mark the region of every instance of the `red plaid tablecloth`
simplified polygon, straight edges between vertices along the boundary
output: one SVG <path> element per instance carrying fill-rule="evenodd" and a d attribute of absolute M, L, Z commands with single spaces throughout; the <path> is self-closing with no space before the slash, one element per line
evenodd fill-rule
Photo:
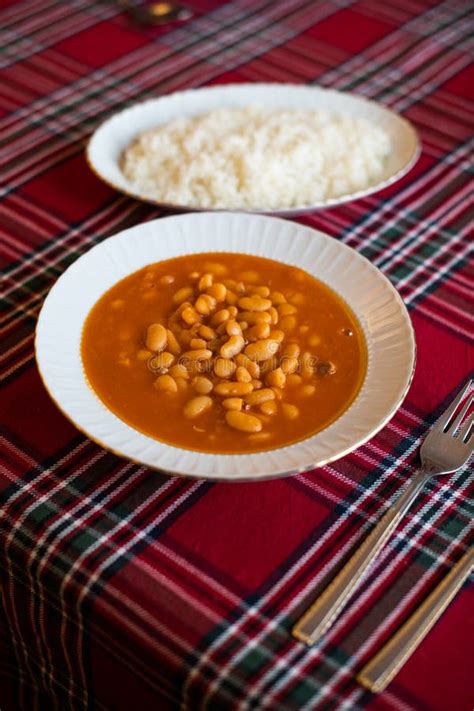
<path fill-rule="evenodd" d="M 223 4 L 208 0 L 189 0 L 194 16 L 184 24 L 150 29 L 137 28 L 116 3 L 81 0 L 2 0 L 1 11 L 0 123 L 2 131 L 1 253 L 4 271 L 1 332 L 0 611 L 0 707 L 3 711 L 89 709 L 120 711 L 182 709 L 286 711 L 340 709 L 473 711 L 472 640 L 474 632 L 473 587 L 467 585 L 385 693 L 373 695 L 356 684 L 355 675 L 463 554 L 472 536 L 472 484 L 467 469 L 429 484 L 357 595 L 320 646 L 308 650 L 288 634 L 315 582 L 326 582 L 377 521 L 417 467 L 417 451 L 423 435 L 472 369 L 472 268 L 469 238 L 469 158 L 472 99 L 469 95 L 470 3 L 459 0 L 321 0 L 237 0 Z M 411 313 L 418 342 L 418 367 L 411 391 L 395 417 L 372 441 L 333 465 L 286 479 L 252 484 L 214 484 L 168 477 L 115 457 L 81 435 L 53 405 L 40 381 L 32 350 L 36 318 L 47 291 L 69 264 L 99 241 L 127 227 L 161 215 L 157 209 L 115 193 L 92 176 L 83 157 L 86 140 L 99 123 L 126 104 L 183 88 L 220 83 L 254 81 L 307 83 L 356 92 L 398 110 L 415 124 L 423 142 L 423 156 L 408 176 L 381 194 L 301 219 L 357 249 L 381 269 L 401 293 Z"/>

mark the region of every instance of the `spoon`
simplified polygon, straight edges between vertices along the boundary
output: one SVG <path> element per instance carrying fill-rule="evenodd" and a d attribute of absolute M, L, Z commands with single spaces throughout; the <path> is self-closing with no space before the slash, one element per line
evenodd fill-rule
<path fill-rule="evenodd" d="M 173 2 L 156 2 L 146 5 L 136 5 L 130 0 L 119 0 L 118 4 L 122 7 L 129 13 L 136 24 L 145 26 L 148 25 L 161 25 L 171 22 L 189 20 L 192 16 L 192 12 L 183 6 Z"/>

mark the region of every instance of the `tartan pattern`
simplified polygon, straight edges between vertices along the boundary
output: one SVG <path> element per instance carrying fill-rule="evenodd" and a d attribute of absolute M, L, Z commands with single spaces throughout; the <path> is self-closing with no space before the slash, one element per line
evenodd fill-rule
<path fill-rule="evenodd" d="M 373 0 L 237 0 L 223 4 L 210 0 L 193 0 L 194 17 L 183 25 L 137 30 L 116 5 L 89 1 L 23 0 L 2 4 L 0 100 L 2 203 L 0 248 L 3 272 L 1 336 L 2 428 L 1 493 L 0 708 L 9 709 L 206 709 L 376 709 L 462 711 L 472 708 L 474 695 L 466 648 L 473 627 L 472 586 L 466 586 L 419 650 L 385 692 L 375 697 L 355 684 L 354 675 L 458 559 L 472 542 L 472 480 L 466 470 L 429 484 L 353 600 L 321 645 L 308 651 L 288 635 L 293 622 L 306 605 L 315 581 L 323 585 L 368 532 L 417 466 L 416 453 L 423 435 L 472 370 L 472 243 L 469 239 L 472 102 L 470 87 L 470 5 L 460 0 L 392 0 L 380 4 Z M 377 195 L 302 218 L 302 222 L 325 231 L 363 253 L 387 275 L 406 301 L 414 323 L 419 351 L 417 372 L 408 397 L 392 421 L 370 442 L 337 463 L 284 480 L 254 484 L 213 484 L 170 478 L 119 459 L 83 437 L 57 412 L 40 382 L 32 354 L 36 317 L 49 288 L 69 264 L 105 236 L 161 214 L 155 207 L 136 203 L 100 184 L 84 165 L 84 142 L 100 122 L 126 104 L 183 88 L 241 81 L 276 81 L 317 84 L 360 93 L 405 114 L 417 127 L 423 143 L 423 156 L 408 177 Z"/>

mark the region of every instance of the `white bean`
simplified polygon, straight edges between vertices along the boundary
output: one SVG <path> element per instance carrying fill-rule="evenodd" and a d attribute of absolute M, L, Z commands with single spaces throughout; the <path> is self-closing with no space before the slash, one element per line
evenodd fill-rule
<path fill-rule="evenodd" d="M 275 399 L 275 394 L 273 390 L 269 388 L 262 388 L 246 395 L 244 399 L 247 404 L 252 405 L 259 405 L 264 402 Z"/>
<path fill-rule="evenodd" d="M 230 336 L 242 336 L 242 329 L 239 323 L 234 320 L 231 320 L 226 323 L 226 333 Z M 230 310 L 229 308 L 229 312 L 230 314 Z"/>
<path fill-rule="evenodd" d="M 228 310 L 226 309 L 222 309 L 218 311 L 213 315 L 211 322 L 213 326 L 217 326 L 226 321 L 230 318 L 230 315 Z"/>
<path fill-rule="evenodd" d="M 227 290 L 224 284 L 220 283 L 214 283 L 206 292 L 213 297 L 214 297 L 217 302 L 221 302 L 225 300 L 226 296 Z"/>
<path fill-rule="evenodd" d="M 154 356 L 148 361 L 148 366 L 150 370 L 155 371 L 166 371 L 170 368 L 174 361 L 174 356 L 170 353 L 165 351 Z"/>
<path fill-rule="evenodd" d="M 277 341 L 269 339 L 265 339 L 252 344 L 247 345 L 244 352 L 251 360 L 259 362 L 266 360 L 275 355 L 278 350 L 279 346 Z"/>
<path fill-rule="evenodd" d="M 160 376 L 156 379 L 154 383 L 154 387 L 158 390 L 171 393 L 171 392 L 175 393 L 178 389 L 177 384 L 173 377 L 165 374 Z"/>
<path fill-rule="evenodd" d="M 220 350 L 220 355 L 224 358 L 232 358 L 242 351 L 245 344 L 244 338 L 240 335 L 232 335 L 229 339 L 225 344 L 223 344 Z"/>
<path fill-rule="evenodd" d="M 195 376 L 191 382 L 191 386 L 193 387 L 195 391 L 202 395 L 207 394 L 212 391 L 213 387 L 212 381 L 207 378 L 203 376 Z"/>
<path fill-rule="evenodd" d="M 235 379 L 239 382 L 251 382 L 252 380 L 252 376 L 249 371 L 245 367 L 241 366 L 238 366 L 235 372 Z"/>
<path fill-rule="evenodd" d="M 184 353 L 183 356 L 192 360 L 198 360 L 196 361 L 206 360 L 212 357 L 212 351 L 208 349 L 198 349 L 196 350 L 191 350 Z"/>
<path fill-rule="evenodd" d="M 193 294 L 193 288 L 188 286 L 189 287 L 183 287 L 176 292 L 173 297 L 173 302 L 176 304 L 181 304 L 191 298 Z"/>
<path fill-rule="evenodd" d="M 272 305 L 270 300 L 262 297 L 257 294 L 254 295 L 242 297 L 238 300 L 238 304 L 241 309 L 245 311 L 256 312 L 263 312 L 268 310 Z"/>
<path fill-rule="evenodd" d="M 280 388 L 284 387 L 286 382 L 286 376 L 281 367 L 280 367 L 268 373 L 265 379 L 268 385 L 273 387 Z"/>
<path fill-rule="evenodd" d="M 212 407 L 213 403 L 212 399 L 210 397 L 203 395 L 205 396 L 199 396 L 192 399 L 187 402 L 184 408 L 184 416 L 190 419 L 193 419 L 199 416 L 208 410 Z"/>
<path fill-rule="evenodd" d="M 181 312 L 181 317 L 186 324 L 191 325 L 200 322 L 200 316 L 193 307 L 187 307 Z"/>
<path fill-rule="evenodd" d="M 236 396 L 240 397 L 249 394 L 253 389 L 253 383 L 237 382 L 222 382 L 215 385 L 214 392 L 219 395 L 227 397 Z"/>
<path fill-rule="evenodd" d="M 277 310 L 280 317 L 282 317 L 294 314 L 297 312 L 297 308 L 293 305 L 288 303 L 284 303 L 284 304 L 279 305 Z"/>
<path fill-rule="evenodd" d="M 214 371 L 218 378 L 230 378 L 235 371 L 237 366 L 232 360 L 225 358 L 220 357 L 215 359 L 214 366 Z"/>
<path fill-rule="evenodd" d="M 167 339 L 167 346 L 170 352 L 176 355 L 181 352 L 181 348 L 177 339 L 174 333 L 170 329 L 166 329 Z"/>
<path fill-rule="evenodd" d="M 187 379 L 189 376 L 189 374 L 185 366 L 181 364 L 176 364 L 171 367 L 169 371 L 169 375 L 175 378 L 183 378 Z"/>
<path fill-rule="evenodd" d="M 230 410 L 241 410 L 243 406 L 243 402 L 242 398 L 234 397 L 230 398 L 227 398 L 222 401 L 222 405 L 225 409 Z"/>
<path fill-rule="evenodd" d="M 253 433 L 260 432 L 262 428 L 262 423 L 260 419 L 254 416 L 235 410 L 229 410 L 225 416 L 227 424 L 236 429 L 244 432 Z"/>
<path fill-rule="evenodd" d="M 292 420 L 296 419 L 299 415 L 299 409 L 295 405 L 287 403 L 283 403 L 281 406 L 282 410 L 283 413 L 286 418 Z"/>
<path fill-rule="evenodd" d="M 146 346 L 150 351 L 159 352 L 164 350 L 167 344 L 167 332 L 165 327 L 160 324 L 154 323 L 149 326 L 147 330 L 146 341 Z"/>
<path fill-rule="evenodd" d="M 199 291 L 203 291 L 207 289 L 212 286 L 213 280 L 213 275 L 209 273 L 203 275 L 199 281 L 198 285 Z"/>
<path fill-rule="evenodd" d="M 275 400 L 268 400 L 260 404 L 260 409 L 264 414 L 268 415 L 272 415 L 276 414 L 277 410 L 277 406 Z"/>

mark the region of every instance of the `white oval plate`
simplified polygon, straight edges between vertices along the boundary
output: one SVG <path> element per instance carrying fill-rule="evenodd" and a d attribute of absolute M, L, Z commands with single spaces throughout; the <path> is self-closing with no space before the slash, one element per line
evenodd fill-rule
<path fill-rule="evenodd" d="M 314 204 L 269 211 L 256 208 L 246 212 L 261 212 L 265 214 L 295 215 L 341 204 L 376 192 L 395 182 L 408 172 L 420 156 L 420 145 L 415 129 L 407 120 L 379 104 L 356 95 L 317 87 L 274 83 L 270 84 L 235 84 L 188 90 L 137 104 L 114 115 L 100 126 L 92 136 L 87 148 L 87 160 L 94 173 L 110 186 L 132 197 L 167 208 L 180 210 L 197 209 L 185 205 L 165 204 L 142 195 L 137 187 L 124 176 L 119 165 L 120 157 L 124 149 L 142 132 L 179 117 L 187 117 L 222 107 L 244 107 L 254 103 L 262 104 L 267 108 L 312 110 L 321 109 L 356 118 L 366 118 L 387 132 L 394 148 L 386 166 L 385 174 L 379 182 L 363 190 L 350 193 L 340 197 L 327 199 Z"/>
<path fill-rule="evenodd" d="M 52 398 L 67 417 L 91 439 L 118 454 L 152 467 L 172 473 L 207 479 L 234 480 L 260 480 L 307 470 L 343 456 L 371 438 L 393 415 L 407 392 L 413 372 L 415 356 L 415 341 L 410 319 L 401 298 L 385 277 L 367 260 L 337 240 L 313 229 L 278 218 L 238 213 L 194 213 L 151 221 L 126 230 L 96 246 L 70 266 L 52 288 L 42 308 L 37 326 L 35 348 L 40 374 Z M 260 453 L 229 455 L 200 453 L 170 446 L 138 432 L 107 409 L 87 383 L 81 362 L 80 347 L 83 324 L 90 310 L 103 293 L 119 280 L 151 263 L 185 254 L 220 251 L 246 253 L 266 257 L 300 267 L 325 283 L 344 298 L 359 319 L 365 334 L 368 351 L 368 371 L 360 392 L 348 410 L 325 430 L 296 444 Z"/>

